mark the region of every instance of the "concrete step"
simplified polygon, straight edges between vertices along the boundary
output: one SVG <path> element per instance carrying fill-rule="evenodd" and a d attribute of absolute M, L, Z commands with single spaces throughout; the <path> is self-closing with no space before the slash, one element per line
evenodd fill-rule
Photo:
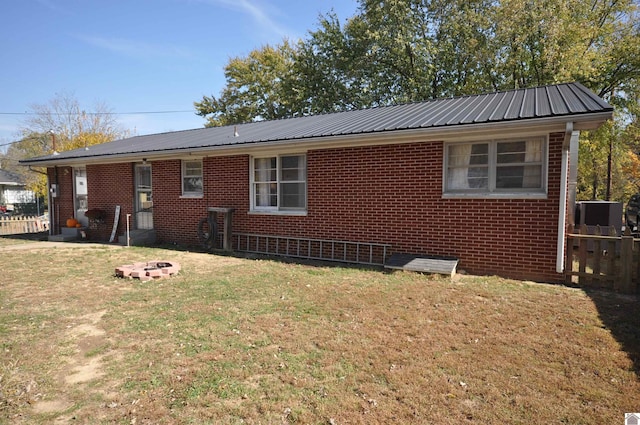
<path fill-rule="evenodd" d="M 153 245 L 156 241 L 156 234 L 155 230 L 131 230 L 129 233 L 130 240 L 129 245 L 134 246 L 144 246 Z M 122 234 L 118 236 L 118 244 L 126 246 L 127 244 L 127 238 L 126 234 Z"/>
<path fill-rule="evenodd" d="M 458 263 L 458 259 L 453 257 L 435 256 L 408 254 L 397 253 L 388 258 L 384 266 L 385 268 L 406 270 L 420 272 L 442 274 L 454 277 Z"/>
<path fill-rule="evenodd" d="M 86 239 L 86 227 L 79 228 L 75 228 L 62 227 L 60 230 L 60 234 L 54 235 L 49 235 L 48 238 L 49 241 L 60 242 L 64 242 L 78 240 Z"/>
<path fill-rule="evenodd" d="M 59 235 L 49 235 L 48 237 L 48 241 L 55 242 L 65 242 L 74 241 L 80 239 L 76 236 L 70 235 L 57 234 Z"/>

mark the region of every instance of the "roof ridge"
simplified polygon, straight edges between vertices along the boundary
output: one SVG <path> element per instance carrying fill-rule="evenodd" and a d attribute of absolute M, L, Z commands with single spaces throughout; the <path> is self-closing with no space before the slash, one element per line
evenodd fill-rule
<path fill-rule="evenodd" d="M 283 117 L 267 120 L 252 121 L 248 122 L 211 127 L 206 127 L 194 129 L 180 130 L 174 132 L 200 130 L 210 128 L 220 128 L 261 123 L 262 122 L 275 122 L 300 119 L 311 117 L 317 117 L 361 111 L 365 111 L 406 106 L 464 99 L 464 98 L 477 97 L 496 95 L 529 90 L 540 88 L 545 88 L 564 85 L 565 87 L 581 83 L 574 81 L 573 82 L 551 83 L 540 86 L 534 86 L 483 92 L 475 94 L 466 94 L 429 99 L 386 104 L 381 104 L 367 107 L 351 109 L 340 111 L 333 111 L 304 115 L 287 117 Z M 175 133 L 173 132 L 164 132 L 159 134 Z"/>
<path fill-rule="evenodd" d="M 541 86 L 522 87 L 518 88 L 490 91 L 474 94 L 465 94 L 445 97 L 388 104 L 381 104 L 367 107 L 351 109 L 340 111 L 335 111 L 288 117 L 282 117 L 269 120 L 262 120 L 208 127 L 206 126 L 197 128 L 162 132 L 134 136 L 130 138 L 153 136 L 198 131 L 216 128 L 229 128 L 235 126 L 243 126 L 267 122 L 277 122 L 300 119 L 311 117 L 331 116 L 331 115 L 362 111 L 376 110 L 388 108 L 395 108 L 405 106 L 439 102 L 457 100 L 473 97 L 479 97 L 503 94 L 540 88 L 563 86 L 580 85 L 581 91 L 591 92 L 578 82 L 573 81 L 574 82 L 552 83 Z"/>

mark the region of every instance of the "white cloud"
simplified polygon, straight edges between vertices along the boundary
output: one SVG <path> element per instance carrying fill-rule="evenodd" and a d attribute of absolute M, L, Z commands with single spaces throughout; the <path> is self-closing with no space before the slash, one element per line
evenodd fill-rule
<path fill-rule="evenodd" d="M 143 42 L 119 38 L 113 38 L 84 35 L 76 35 L 77 38 L 86 43 L 112 52 L 129 56 L 146 58 L 153 57 L 173 57 L 188 58 L 193 56 L 193 53 L 188 49 L 173 45 L 161 44 L 154 44 Z"/>
<path fill-rule="evenodd" d="M 195 0 L 204 3 L 216 6 L 221 6 L 231 10 L 235 10 L 245 14 L 249 15 L 254 22 L 265 31 L 276 34 L 280 38 L 288 36 L 290 32 L 282 26 L 268 14 L 264 7 L 270 5 L 261 0 L 260 2 L 253 0 Z M 275 9 L 272 5 L 269 9 Z"/>

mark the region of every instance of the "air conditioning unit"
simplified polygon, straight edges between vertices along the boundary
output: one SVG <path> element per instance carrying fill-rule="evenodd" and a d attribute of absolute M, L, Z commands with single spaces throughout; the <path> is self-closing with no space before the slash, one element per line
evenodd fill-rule
<path fill-rule="evenodd" d="M 590 234 L 594 234 L 596 226 L 600 225 L 603 235 L 608 233 L 611 226 L 615 228 L 618 235 L 621 233 L 623 220 L 623 205 L 621 202 L 599 201 L 582 201 L 577 203 L 576 208 L 576 214 L 575 219 L 576 227 L 586 225 Z"/>

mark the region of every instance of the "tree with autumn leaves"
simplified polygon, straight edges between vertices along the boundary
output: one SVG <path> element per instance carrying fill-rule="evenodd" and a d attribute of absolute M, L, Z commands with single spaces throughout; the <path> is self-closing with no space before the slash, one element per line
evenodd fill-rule
<path fill-rule="evenodd" d="M 320 17 L 316 28 L 295 44 L 285 41 L 279 46 L 264 46 L 251 52 L 248 56 L 232 58 L 225 68 L 226 85 L 219 96 L 206 96 L 195 104 L 198 114 L 208 118 L 209 126 L 330 112 L 573 81 L 579 81 L 616 107 L 615 120 L 595 132 L 583 132 L 580 145 L 578 199 L 605 199 L 626 200 L 632 193 L 640 192 L 640 143 L 638 125 L 640 90 L 640 13 L 637 0 L 386 0 L 360 0 L 357 14 L 342 22 L 333 12 Z"/>
<path fill-rule="evenodd" d="M 2 168 L 22 175 L 26 183 L 27 188 L 35 192 L 38 196 L 45 197 L 47 193 L 45 170 L 29 169 L 18 165 L 18 160 L 51 154 L 55 150 L 59 152 L 103 143 L 127 136 L 128 132 L 121 129 L 116 120 L 115 116 L 104 103 L 95 103 L 89 112 L 85 112 L 78 101 L 72 94 L 62 93 L 57 95 L 46 103 L 32 105 L 21 130 L 22 136 L 18 141 L 11 144 L 6 153 L 2 158 Z"/>

